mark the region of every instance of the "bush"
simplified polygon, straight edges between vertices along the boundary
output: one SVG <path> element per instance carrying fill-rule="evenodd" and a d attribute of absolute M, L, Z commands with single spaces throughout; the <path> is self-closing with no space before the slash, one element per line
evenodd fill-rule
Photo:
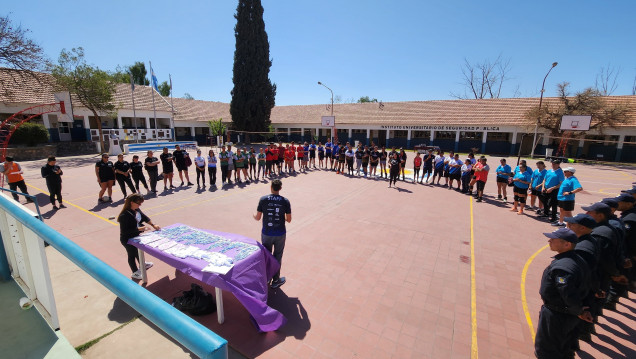
<path fill-rule="evenodd" d="M 40 144 L 47 143 L 49 139 L 49 133 L 45 126 L 40 124 L 32 123 L 24 123 L 14 132 L 10 140 L 10 144 L 18 145 L 20 144 L 30 146 L 35 146 Z"/>

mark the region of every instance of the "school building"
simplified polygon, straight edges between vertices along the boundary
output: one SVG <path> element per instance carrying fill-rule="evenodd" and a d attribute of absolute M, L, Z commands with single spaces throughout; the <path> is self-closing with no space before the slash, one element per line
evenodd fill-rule
<path fill-rule="evenodd" d="M 333 111 L 338 141 L 345 142 L 373 143 L 379 146 L 412 148 L 421 144 L 438 146 L 446 151 L 467 152 L 476 149 L 479 153 L 508 156 L 518 154 L 519 148 L 524 156 L 531 152 L 534 123 L 525 119 L 526 112 L 539 104 L 539 98 L 508 98 L 504 99 L 416 101 L 399 102 L 334 104 Z M 117 84 L 114 102 L 116 109 L 115 114 L 100 114 L 105 142 L 109 136 L 116 135 L 125 142 L 161 140 L 196 140 L 200 145 L 208 144 L 211 137 L 207 121 L 221 119 L 231 129 L 230 103 L 162 97 L 149 86 L 135 86 L 134 97 L 130 84 Z M 566 156 L 609 161 L 636 162 L 636 96 L 609 96 L 604 98 L 609 105 L 618 104 L 628 107 L 628 122 L 616 128 L 608 128 L 602 134 L 596 131 L 587 131 L 584 137 L 569 141 Z M 270 114 L 274 135 L 249 135 L 252 140 L 273 140 L 286 142 L 323 141 L 336 136 L 333 128 L 321 126 L 321 116 L 331 116 L 331 109 L 324 105 L 275 106 Z M 0 69 L 0 80 L 5 91 L 0 91 L 0 120 L 4 120 L 14 113 L 31 107 L 55 102 L 51 76 L 37 73 L 37 79 L 28 75 L 15 82 L 7 69 Z M 73 116 L 72 121 L 54 112 L 41 115 L 32 120 L 42 124 L 49 130 L 51 142 L 79 141 L 99 142 L 96 117 L 75 99 L 73 103 Z M 561 139 L 550 137 L 547 131 L 539 128 L 539 144 L 534 153 L 544 155 L 547 148 L 556 150 Z M 558 98 L 543 98 L 544 104 L 557 106 Z M 231 140 L 236 142 L 241 133 L 230 131 Z"/>

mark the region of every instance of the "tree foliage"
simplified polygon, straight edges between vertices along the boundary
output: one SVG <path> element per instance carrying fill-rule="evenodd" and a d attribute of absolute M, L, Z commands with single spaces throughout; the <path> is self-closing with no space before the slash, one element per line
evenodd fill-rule
<path fill-rule="evenodd" d="M 537 120 L 539 121 L 539 127 L 549 130 L 551 136 L 558 137 L 564 132 L 560 130 L 561 119 L 565 115 L 591 115 L 592 119 L 590 127 L 590 130 L 598 130 L 601 134 L 606 129 L 616 127 L 627 122 L 627 114 L 628 108 L 622 105 L 610 105 L 599 91 L 591 87 L 572 95 L 569 90 L 569 83 L 565 82 L 558 85 L 558 97 L 559 101 L 556 105 L 545 102 L 542 108 L 534 107 L 527 112 L 525 117 L 528 121 L 528 124 L 534 126 Z M 575 135 L 585 135 L 585 132 L 576 132 Z"/>
<path fill-rule="evenodd" d="M 147 77 L 147 73 L 144 62 L 138 61 L 133 65 L 127 66 L 123 68 L 118 67 L 114 75 L 115 81 L 121 83 L 130 83 L 130 77 L 129 73 L 133 75 L 133 80 L 134 84 L 139 85 L 143 85 L 148 86 L 150 83 Z"/>
<path fill-rule="evenodd" d="M 49 61 L 45 56 L 41 47 L 28 37 L 29 29 L 24 29 L 20 26 L 14 26 L 8 16 L 0 16 L 0 67 L 5 67 L 14 71 L 8 71 L 10 80 L 17 84 L 23 82 L 24 76 L 28 76 L 41 82 L 43 78 L 35 73 L 44 70 L 49 66 Z M 7 86 L 0 80 L 0 88 L 4 95 L 9 95 Z"/>
<path fill-rule="evenodd" d="M 183 97 L 182 98 L 190 100 L 193 100 L 194 98 L 191 94 L 187 93 L 184 93 Z"/>
<path fill-rule="evenodd" d="M 480 63 L 471 64 L 465 57 L 462 69 L 462 84 L 465 88 L 463 94 L 459 93 L 451 93 L 451 96 L 460 99 L 471 99 L 500 98 L 503 85 L 509 79 L 510 63 L 510 59 L 503 59 L 500 54 L 494 61 L 486 60 Z M 515 89 L 514 96 L 518 96 L 518 89 Z"/>
<path fill-rule="evenodd" d="M 235 47 L 233 73 L 233 82 L 234 86 L 231 92 L 232 97 L 230 105 L 230 111 L 234 129 L 246 131 L 267 131 L 270 121 L 271 110 L 275 105 L 276 85 L 270 82 L 269 73 L 272 62 L 269 57 L 269 43 L 263 19 L 263 8 L 260 0 L 239 0 L 235 17 L 237 21 L 235 28 L 236 43 Z"/>
<path fill-rule="evenodd" d="M 113 100 L 116 85 L 114 77 L 109 73 L 98 68 L 87 64 L 84 58 L 84 51 L 82 47 L 70 49 L 70 52 L 63 48 L 58 60 L 58 65 L 54 66 L 52 70 L 52 74 L 56 81 L 56 87 L 61 90 L 68 91 L 76 97 L 85 108 L 92 112 L 97 121 L 100 138 L 101 149 L 104 150 L 101 121 L 101 114 L 112 114 L 116 110 Z"/>
<path fill-rule="evenodd" d="M 164 81 L 158 85 L 158 91 L 162 96 L 166 97 L 170 96 L 171 89 L 169 83 L 166 81 Z"/>
<path fill-rule="evenodd" d="M 208 125 L 213 136 L 221 136 L 225 134 L 226 132 L 227 127 L 222 123 L 222 118 L 217 119 L 219 120 L 212 120 L 208 121 Z"/>
<path fill-rule="evenodd" d="M 21 125 L 17 129 L 12 135 L 10 140 L 11 144 L 22 144 L 33 147 L 40 144 L 47 143 L 49 139 L 49 133 L 45 126 L 41 124 L 26 122 Z"/>
<path fill-rule="evenodd" d="M 358 99 L 357 103 L 376 103 L 378 102 L 377 98 L 370 99 L 370 97 L 368 96 L 363 96 Z"/>

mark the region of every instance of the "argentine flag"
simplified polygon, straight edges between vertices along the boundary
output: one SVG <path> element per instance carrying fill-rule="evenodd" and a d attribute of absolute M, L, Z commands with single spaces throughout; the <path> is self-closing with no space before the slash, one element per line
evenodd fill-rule
<path fill-rule="evenodd" d="M 156 89 L 154 90 L 158 91 L 158 81 L 154 73 L 154 71 L 150 65 L 151 74 L 152 84 L 152 86 Z"/>

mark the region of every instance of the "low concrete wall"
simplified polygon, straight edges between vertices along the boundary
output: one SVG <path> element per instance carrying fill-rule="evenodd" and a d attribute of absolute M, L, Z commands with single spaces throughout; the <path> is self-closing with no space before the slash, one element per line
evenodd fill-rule
<path fill-rule="evenodd" d="M 84 142 L 59 142 L 55 144 L 58 148 L 57 152 L 58 156 L 70 156 L 92 154 L 98 154 L 96 143 L 86 141 Z"/>
<path fill-rule="evenodd" d="M 35 147 L 17 147 L 7 148 L 7 156 L 12 156 L 17 161 L 27 161 L 45 159 L 51 156 L 57 156 L 57 145 L 42 145 Z"/>

